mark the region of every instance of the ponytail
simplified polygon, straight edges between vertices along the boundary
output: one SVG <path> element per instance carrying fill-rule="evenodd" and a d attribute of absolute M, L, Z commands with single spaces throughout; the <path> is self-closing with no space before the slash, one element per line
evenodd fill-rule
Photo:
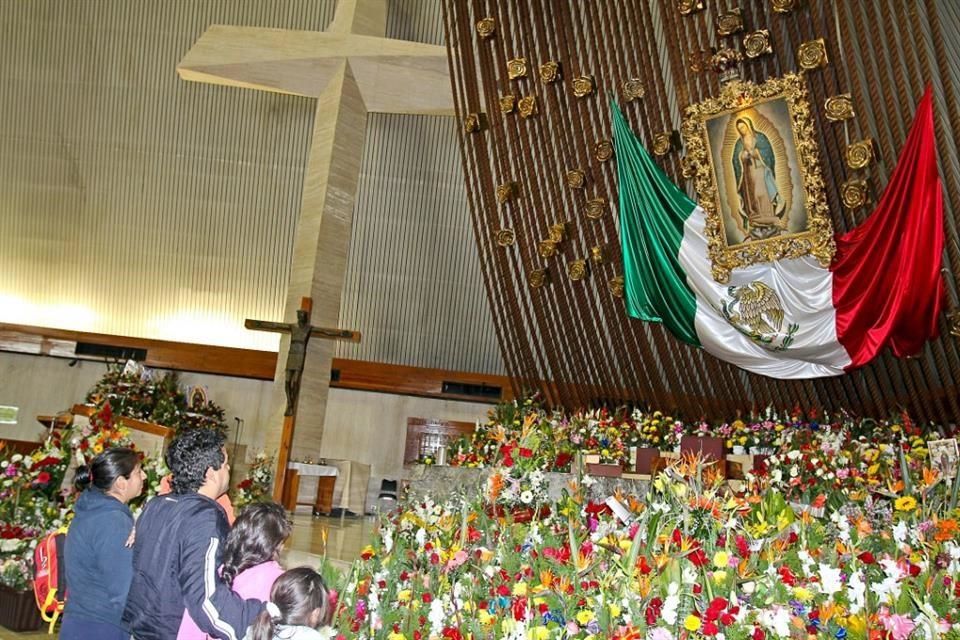
<path fill-rule="evenodd" d="M 76 469 L 74 483 L 78 491 L 83 491 L 88 488 L 92 480 L 92 475 L 90 466 L 86 465 L 81 465 Z"/>
<path fill-rule="evenodd" d="M 115 447 L 106 450 L 95 457 L 89 465 L 82 465 L 77 468 L 74 482 L 77 489 L 82 491 L 92 486 L 105 492 L 110 490 L 116 480 L 120 477 L 129 478 L 140 462 L 140 456 L 130 448 Z"/>
<path fill-rule="evenodd" d="M 245 636 L 245 640 L 273 640 L 276 629 L 276 624 L 273 618 L 267 610 L 263 610 L 256 618 L 247 631 L 247 635 Z"/>

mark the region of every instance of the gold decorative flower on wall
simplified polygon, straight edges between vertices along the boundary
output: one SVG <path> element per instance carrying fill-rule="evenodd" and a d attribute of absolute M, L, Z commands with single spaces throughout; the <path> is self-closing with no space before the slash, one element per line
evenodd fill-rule
<path fill-rule="evenodd" d="M 519 194 L 519 184 L 516 182 L 509 182 L 499 185 L 496 189 L 496 196 L 497 200 L 500 204 L 504 204 L 516 198 Z"/>
<path fill-rule="evenodd" d="M 625 280 L 623 276 L 617 276 L 608 280 L 608 289 L 613 296 L 619 298 L 624 298 Z"/>
<path fill-rule="evenodd" d="M 584 171 L 580 169 L 574 169 L 566 172 L 565 177 L 565 182 L 570 188 L 579 189 L 584 188 L 586 180 L 586 175 Z"/>
<path fill-rule="evenodd" d="M 855 115 L 852 98 L 850 94 L 842 94 L 828 98 L 825 102 L 825 113 L 828 120 L 833 121 L 840 121 L 853 118 Z"/>
<path fill-rule="evenodd" d="M 502 247 L 508 247 L 514 245 L 515 241 L 515 233 L 512 229 L 506 228 L 505 229 L 501 229 L 496 232 L 495 237 L 497 244 Z"/>
<path fill-rule="evenodd" d="M 546 258 L 553 257 L 557 252 L 557 244 L 551 240 L 542 240 L 538 246 L 538 252 L 541 257 Z"/>
<path fill-rule="evenodd" d="M 520 99 L 517 104 L 519 115 L 524 118 L 529 118 L 537 112 L 537 103 L 535 95 L 529 95 Z"/>
<path fill-rule="evenodd" d="M 737 8 L 730 11 L 726 12 L 720 14 L 717 20 L 717 33 L 721 36 L 728 36 L 737 33 L 742 30 L 744 26 L 741 9 Z"/>
<path fill-rule="evenodd" d="M 539 74 L 542 82 L 547 84 L 557 82 L 560 78 L 560 66 L 558 62 L 554 61 L 548 61 L 540 66 L 539 70 Z"/>
<path fill-rule="evenodd" d="M 486 115 L 482 113 L 469 113 L 464 119 L 463 125 L 465 133 L 477 133 L 487 128 L 487 122 Z"/>
<path fill-rule="evenodd" d="M 601 197 L 596 197 L 587 201 L 585 211 L 586 216 L 591 219 L 599 219 L 607 212 L 607 203 L 605 198 Z"/>
<path fill-rule="evenodd" d="M 704 4 L 702 0 L 676 0 L 676 7 L 678 12 L 682 15 L 689 15 L 697 11 L 703 10 Z"/>
<path fill-rule="evenodd" d="M 582 75 L 574 78 L 572 82 L 572 88 L 576 97 L 581 98 L 593 93 L 595 86 L 593 77 L 588 75 Z"/>
<path fill-rule="evenodd" d="M 546 269 L 536 269 L 529 272 L 528 277 L 528 283 L 530 287 L 535 289 L 540 288 L 548 281 L 548 273 Z"/>
<path fill-rule="evenodd" d="M 612 142 L 606 139 L 603 139 L 596 142 L 594 146 L 594 157 L 600 162 L 604 162 L 608 161 L 613 157 L 614 149 Z"/>
<path fill-rule="evenodd" d="M 587 275 L 587 265 L 586 261 L 582 259 L 578 259 L 567 264 L 567 272 L 570 279 L 574 281 L 580 281 Z"/>
<path fill-rule="evenodd" d="M 527 62 L 525 57 L 517 57 L 507 61 L 507 66 L 508 76 L 510 80 L 518 79 L 527 76 Z"/>
<path fill-rule="evenodd" d="M 483 39 L 491 38 L 495 34 L 496 24 L 495 18 L 490 17 L 486 17 L 476 22 L 476 30 L 479 37 Z"/>
<path fill-rule="evenodd" d="M 867 184 L 865 180 L 859 179 L 852 179 L 843 183 L 841 187 L 841 199 L 845 207 L 852 209 L 860 208 L 866 204 L 868 197 Z"/>
<path fill-rule="evenodd" d="M 846 152 L 846 161 L 849 168 L 855 170 L 863 169 L 869 166 L 873 161 L 875 157 L 875 144 L 872 138 L 867 138 L 848 145 Z"/>
<path fill-rule="evenodd" d="M 623 82 L 621 90 L 623 98 L 627 103 L 644 97 L 646 92 L 645 86 L 641 79 L 637 78 L 631 78 Z"/>
<path fill-rule="evenodd" d="M 817 69 L 828 65 L 828 59 L 826 46 L 824 38 L 818 39 L 802 43 L 798 49 L 797 56 L 797 62 L 801 68 L 808 71 Z"/>
<path fill-rule="evenodd" d="M 499 101 L 499 105 L 501 113 L 506 114 L 513 112 L 516 108 L 517 98 L 514 94 L 500 95 Z"/>
<path fill-rule="evenodd" d="M 764 55 L 771 54 L 773 51 L 769 31 L 765 29 L 751 32 L 745 35 L 743 39 L 744 52 L 747 58 L 754 59 Z"/>
<path fill-rule="evenodd" d="M 778 13 L 788 13 L 797 8 L 799 3 L 798 0 L 771 0 L 771 4 L 774 11 Z"/>

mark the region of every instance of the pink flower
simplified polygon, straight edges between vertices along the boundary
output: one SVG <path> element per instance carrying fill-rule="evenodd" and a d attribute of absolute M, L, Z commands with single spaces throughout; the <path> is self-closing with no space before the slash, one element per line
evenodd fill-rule
<path fill-rule="evenodd" d="M 459 550 L 447 563 L 445 567 L 445 571 L 449 571 L 464 564 L 468 560 L 469 556 L 467 552 L 463 550 Z"/>
<path fill-rule="evenodd" d="M 890 614 L 888 608 L 882 607 L 880 614 L 880 622 L 894 640 L 905 640 L 912 632 L 915 628 L 915 623 L 909 617 L 899 614 Z"/>

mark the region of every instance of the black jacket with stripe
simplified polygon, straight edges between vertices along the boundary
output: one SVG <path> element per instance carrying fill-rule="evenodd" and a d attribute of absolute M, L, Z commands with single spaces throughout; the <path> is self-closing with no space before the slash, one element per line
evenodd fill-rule
<path fill-rule="evenodd" d="M 186 608 L 198 626 L 212 637 L 224 640 L 242 640 L 249 626 L 265 605 L 257 600 L 245 600 L 238 596 L 220 579 L 218 570 L 224 542 L 229 531 L 229 525 L 224 511 L 215 501 L 196 493 L 157 496 L 148 502 L 137 522 L 133 556 L 133 576 L 122 620 L 137 640 L 175 640 Z"/>

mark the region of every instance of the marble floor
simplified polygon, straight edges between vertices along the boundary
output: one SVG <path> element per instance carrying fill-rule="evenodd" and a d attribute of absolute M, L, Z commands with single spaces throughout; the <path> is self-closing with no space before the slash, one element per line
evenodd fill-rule
<path fill-rule="evenodd" d="M 358 558 L 361 550 L 369 541 L 376 530 L 377 520 L 373 517 L 347 517 L 341 522 L 340 518 L 313 517 L 307 513 L 298 513 L 293 516 L 293 532 L 282 560 L 284 565 L 288 567 L 319 564 L 326 553 L 326 557 L 339 569 L 346 570 L 354 560 Z M 0 626 L 0 640 L 8 640 L 28 638 L 50 638 L 57 637 L 48 635 L 45 628 L 37 632 L 21 633 L 11 632 Z"/>

